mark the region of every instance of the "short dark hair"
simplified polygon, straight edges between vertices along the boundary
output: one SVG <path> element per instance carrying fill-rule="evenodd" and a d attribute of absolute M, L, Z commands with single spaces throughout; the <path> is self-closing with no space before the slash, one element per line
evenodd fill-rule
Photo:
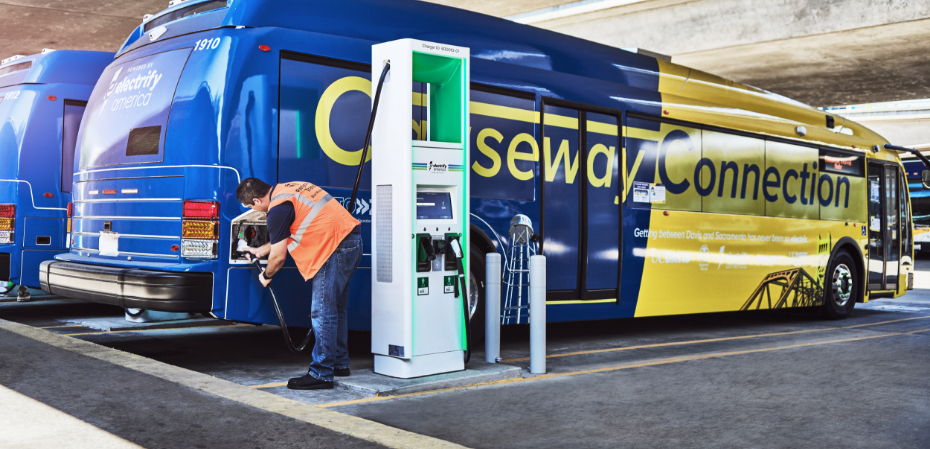
<path fill-rule="evenodd" d="M 271 186 L 260 179 L 256 178 L 246 178 L 239 183 L 236 193 L 237 198 L 242 204 L 250 206 L 254 204 L 253 200 L 256 198 L 263 198 L 271 190 Z"/>

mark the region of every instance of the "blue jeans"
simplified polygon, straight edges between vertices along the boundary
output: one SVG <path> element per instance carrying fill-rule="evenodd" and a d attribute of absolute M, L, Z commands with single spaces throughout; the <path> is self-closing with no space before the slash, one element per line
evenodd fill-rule
<path fill-rule="evenodd" d="M 320 380 L 333 381 L 335 368 L 349 368 L 347 322 L 347 310 L 349 283 L 355 270 L 359 265 L 362 255 L 362 243 L 359 225 L 351 233 L 344 238 L 337 248 L 312 279 L 312 293 L 311 318 L 315 340 L 308 374 Z"/>

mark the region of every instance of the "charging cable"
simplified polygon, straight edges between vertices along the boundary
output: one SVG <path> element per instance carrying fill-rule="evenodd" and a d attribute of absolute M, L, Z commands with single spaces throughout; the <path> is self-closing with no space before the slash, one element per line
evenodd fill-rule
<path fill-rule="evenodd" d="M 390 60 L 384 62 L 384 66 L 377 88 L 373 103 L 370 119 L 359 165 L 351 199 L 347 209 L 350 214 L 354 212 L 356 199 L 368 152 L 379 103 L 383 85 L 390 68 Z"/>
<path fill-rule="evenodd" d="M 464 358 L 466 364 L 470 361 L 471 353 L 470 318 L 469 309 L 470 311 L 467 289 L 467 281 L 465 274 L 463 263 L 463 253 L 458 239 L 447 236 L 446 245 L 451 249 L 456 261 L 457 265 L 458 274 L 456 278 L 455 289 L 455 294 L 459 295 L 458 287 L 460 279 L 462 288 L 461 290 L 463 301 L 463 313 L 466 335 L 466 348 Z"/>
<path fill-rule="evenodd" d="M 312 327 L 306 337 L 300 345 L 296 346 L 291 338 L 289 332 L 273 287 L 269 283 L 268 288 L 270 292 L 273 305 L 283 332 L 286 345 L 291 352 L 298 353 L 302 352 L 308 345 L 313 335 Z M 263 273 L 265 271 L 257 258 L 253 258 L 250 253 L 247 256 L 259 271 Z"/>

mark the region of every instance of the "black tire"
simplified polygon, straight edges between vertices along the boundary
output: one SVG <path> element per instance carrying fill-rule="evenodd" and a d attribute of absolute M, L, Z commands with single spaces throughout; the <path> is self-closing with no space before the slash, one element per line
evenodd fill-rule
<path fill-rule="evenodd" d="M 470 265 L 470 273 L 477 286 L 478 302 L 474 312 L 471 316 L 470 325 L 472 348 L 473 350 L 478 347 L 484 342 L 485 336 L 485 279 L 485 254 L 475 246 L 470 246 L 470 253 L 471 258 Z"/>
<path fill-rule="evenodd" d="M 825 274 L 822 313 L 823 317 L 832 320 L 845 319 L 851 314 L 862 290 L 862 279 L 852 256 L 847 251 L 839 251 L 830 262 Z"/>
<path fill-rule="evenodd" d="M 130 316 L 134 318 L 141 316 L 145 311 L 145 309 L 144 309 L 125 308 L 125 313 Z"/>

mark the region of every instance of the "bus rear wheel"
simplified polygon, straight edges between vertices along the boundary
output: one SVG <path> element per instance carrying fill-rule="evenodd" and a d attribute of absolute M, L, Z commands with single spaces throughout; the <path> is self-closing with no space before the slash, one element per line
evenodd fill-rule
<path fill-rule="evenodd" d="M 826 272 L 826 278 L 824 282 L 824 291 L 822 315 L 826 318 L 834 320 L 847 318 L 853 312 L 861 287 L 861 279 L 852 257 L 847 251 L 839 251 L 831 261 Z"/>

